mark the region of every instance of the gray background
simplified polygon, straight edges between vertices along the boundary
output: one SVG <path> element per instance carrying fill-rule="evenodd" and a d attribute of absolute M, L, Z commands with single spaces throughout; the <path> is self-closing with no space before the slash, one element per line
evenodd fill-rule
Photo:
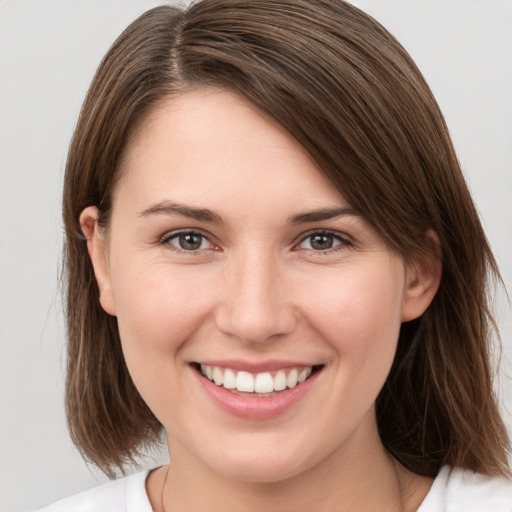
<path fill-rule="evenodd" d="M 63 408 L 64 335 L 58 281 L 62 231 L 60 216 L 60 191 L 67 147 L 86 89 L 103 54 L 126 25 L 144 10 L 162 2 L 143 0 L 0 0 L 0 512 L 24 511 L 105 481 L 106 477 L 85 465 L 67 437 Z M 377 18 L 404 44 L 426 76 L 446 116 L 462 164 L 495 251 L 509 292 L 512 288 L 512 0 L 357 0 L 353 2 Z M 508 426 L 512 425 L 512 312 L 502 289 L 497 304 L 504 349 L 498 386 Z M 142 463 L 152 467 L 166 457 L 157 455 Z"/>

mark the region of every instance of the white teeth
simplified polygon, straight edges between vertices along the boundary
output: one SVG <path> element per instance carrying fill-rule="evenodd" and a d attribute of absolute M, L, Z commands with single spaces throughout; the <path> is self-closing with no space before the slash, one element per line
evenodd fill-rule
<path fill-rule="evenodd" d="M 200 367 L 201 373 L 218 386 L 222 386 L 226 389 L 250 393 L 265 394 L 284 390 L 288 387 L 290 389 L 305 381 L 312 373 L 312 367 L 293 368 L 290 370 L 280 370 L 276 372 L 274 376 L 269 372 L 263 372 L 254 375 L 245 371 L 240 371 L 202 364 Z"/>
<path fill-rule="evenodd" d="M 256 375 L 254 387 L 254 391 L 257 393 L 270 393 L 274 391 L 274 381 L 270 373 L 266 372 L 267 373 L 261 373 Z"/>
<path fill-rule="evenodd" d="M 309 369 L 305 369 L 301 371 L 298 377 L 298 383 L 300 383 L 304 382 L 311 373 L 311 370 Z"/>
<path fill-rule="evenodd" d="M 236 386 L 236 376 L 235 374 L 232 370 L 228 369 L 224 372 L 223 386 L 224 388 L 229 389 L 234 389 Z"/>
<path fill-rule="evenodd" d="M 294 369 L 288 374 L 286 381 L 287 385 L 288 388 L 292 388 L 296 386 L 297 385 L 298 377 L 298 370 Z"/>
<path fill-rule="evenodd" d="M 213 380 L 216 385 L 222 385 L 223 383 L 223 373 L 220 368 L 216 367 L 214 367 L 213 370 Z"/>
<path fill-rule="evenodd" d="M 254 379 L 253 375 L 249 373 L 244 371 L 239 371 L 236 380 L 236 390 L 243 392 L 254 392 Z"/>
<path fill-rule="evenodd" d="M 274 378 L 274 390 L 276 391 L 280 391 L 286 389 L 286 375 L 284 371 L 283 370 L 279 370 Z"/>

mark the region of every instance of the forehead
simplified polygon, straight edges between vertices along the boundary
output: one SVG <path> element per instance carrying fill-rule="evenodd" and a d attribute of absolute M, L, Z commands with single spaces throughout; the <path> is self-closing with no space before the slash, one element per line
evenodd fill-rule
<path fill-rule="evenodd" d="M 341 195 L 321 171 L 311 156 L 280 124 L 240 95 L 216 89 L 201 89 L 169 97 L 148 115 L 137 129 L 127 147 L 122 168 L 122 177 L 114 195 L 128 194 L 132 203 L 162 200 L 179 196 L 179 200 L 206 200 L 216 202 L 221 206 L 224 201 L 238 198 L 248 205 L 264 196 L 274 198 L 282 194 L 309 202 L 311 207 L 322 207 L 343 202 Z"/>

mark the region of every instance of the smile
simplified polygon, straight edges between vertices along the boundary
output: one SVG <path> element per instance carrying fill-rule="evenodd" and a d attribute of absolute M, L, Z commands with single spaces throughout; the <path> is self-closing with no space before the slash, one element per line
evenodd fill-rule
<path fill-rule="evenodd" d="M 200 367 L 201 374 L 210 381 L 223 388 L 235 392 L 248 393 L 260 396 L 268 396 L 273 393 L 294 388 L 308 379 L 312 374 L 316 367 L 311 366 L 307 367 L 293 367 L 270 372 L 270 371 L 254 374 L 247 371 L 238 371 L 233 369 L 201 364 Z"/>
<path fill-rule="evenodd" d="M 324 364 L 308 366 L 300 363 L 287 362 L 274 360 L 259 363 L 235 361 L 208 361 L 192 363 L 190 366 L 207 401 L 232 416 L 236 416 L 245 420 L 259 421 L 276 419 L 298 405 L 309 394 L 311 389 L 319 379 L 325 368 Z"/>

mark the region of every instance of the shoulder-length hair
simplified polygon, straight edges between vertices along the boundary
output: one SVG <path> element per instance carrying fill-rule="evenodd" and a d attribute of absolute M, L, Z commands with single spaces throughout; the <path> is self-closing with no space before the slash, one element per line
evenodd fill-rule
<path fill-rule="evenodd" d="M 215 87 L 239 93 L 273 117 L 303 145 L 335 187 L 377 229 L 388 244 L 410 262 L 425 250 L 426 231 L 433 229 L 441 243 L 443 274 L 439 290 L 427 311 L 419 319 L 402 324 L 395 361 L 375 406 L 383 445 L 406 467 L 421 475 L 435 475 L 444 463 L 490 474 L 506 474 L 508 439 L 494 396 L 488 343 L 495 326 L 488 307 L 489 280 L 500 276 L 459 165 L 442 114 L 426 82 L 406 51 L 380 24 L 356 8 L 340 0 L 204 0 L 185 10 L 166 5 L 150 10 L 133 22 L 117 39 L 101 63 L 87 94 L 69 151 L 63 197 L 68 348 L 66 412 L 72 439 L 85 457 L 111 475 L 158 439 L 162 427 L 140 396 L 125 366 L 116 319 L 103 311 L 98 300 L 98 291 L 78 217 L 87 206 L 99 207 L 101 222 L 107 227 L 113 189 L 122 171 L 122 156 L 130 138 L 144 117 L 170 96 L 194 88 Z"/>

